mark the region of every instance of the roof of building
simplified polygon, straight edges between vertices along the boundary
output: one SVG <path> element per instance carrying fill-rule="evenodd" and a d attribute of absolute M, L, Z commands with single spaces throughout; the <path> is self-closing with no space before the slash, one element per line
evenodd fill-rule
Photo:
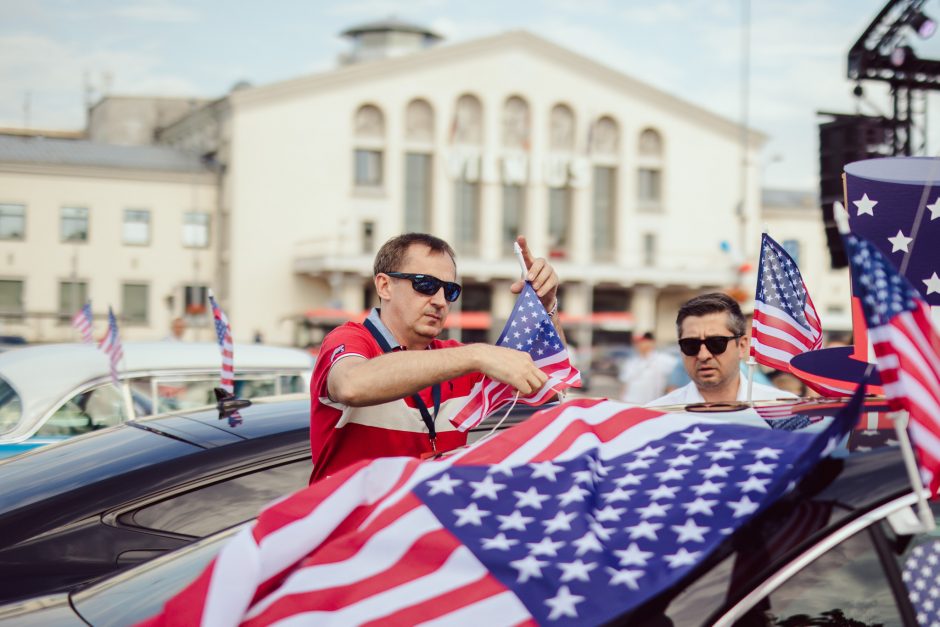
<path fill-rule="evenodd" d="M 815 209 L 818 205 L 818 195 L 815 191 L 797 190 L 771 189 L 761 189 L 761 203 L 764 208 L 793 209 Z"/>
<path fill-rule="evenodd" d="M 76 140 L 45 137 L 25 137 L 0 134 L 0 162 L 15 163 L 101 167 L 130 170 L 142 170 L 176 172 L 206 172 L 210 169 L 199 157 L 167 146 L 127 146 L 98 143 L 85 140 Z"/>
<path fill-rule="evenodd" d="M 438 39 L 441 39 L 440 35 L 423 26 L 413 23 L 406 22 L 393 17 L 366 23 L 346 29 L 340 34 L 343 36 L 352 36 L 365 33 L 395 31 L 421 34 Z"/>

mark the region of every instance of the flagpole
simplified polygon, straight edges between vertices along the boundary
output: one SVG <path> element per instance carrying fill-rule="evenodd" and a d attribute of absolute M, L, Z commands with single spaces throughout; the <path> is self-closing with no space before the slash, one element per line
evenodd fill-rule
<path fill-rule="evenodd" d="M 528 269 L 526 265 L 525 260 L 522 253 L 522 250 L 517 240 L 513 246 L 515 254 L 520 265 L 522 279 L 526 281 L 526 277 Z"/>
<path fill-rule="evenodd" d="M 919 475 L 911 443 L 908 436 L 907 427 L 909 416 L 904 410 L 890 414 L 899 441 L 899 445 L 912 488 L 918 497 L 918 512 L 923 528 L 918 531 L 929 532 L 935 528 L 936 523 L 931 510 L 927 502 L 927 492 Z"/>

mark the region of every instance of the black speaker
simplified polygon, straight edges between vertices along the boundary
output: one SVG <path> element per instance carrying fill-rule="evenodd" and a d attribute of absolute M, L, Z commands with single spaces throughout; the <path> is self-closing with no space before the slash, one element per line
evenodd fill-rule
<path fill-rule="evenodd" d="M 844 166 L 850 162 L 892 155 L 893 135 L 892 122 L 885 117 L 844 114 L 819 113 L 833 119 L 819 123 L 820 204 L 832 268 L 847 267 L 847 259 L 834 217 L 833 202 L 844 202 L 842 175 Z"/>

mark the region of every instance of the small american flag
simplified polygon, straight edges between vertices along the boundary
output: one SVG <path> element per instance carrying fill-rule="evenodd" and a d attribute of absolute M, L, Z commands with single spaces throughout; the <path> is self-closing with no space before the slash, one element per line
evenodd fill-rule
<path fill-rule="evenodd" d="M 764 234 L 762 239 L 750 352 L 757 362 L 786 372 L 791 358 L 796 355 L 820 348 L 822 343 L 822 329 L 817 313 L 796 264 L 790 256 L 775 240 Z"/>
<path fill-rule="evenodd" d="M 123 356 L 123 349 L 119 334 L 118 326 L 116 318 L 111 307 L 109 307 L 108 318 L 108 328 L 105 335 L 98 344 L 98 348 L 108 355 L 110 364 L 110 373 L 112 381 L 116 386 L 120 386 L 120 381 L 118 375 L 118 365 Z"/>
<path fill-rule="evenodd" d="M 538 405 L 547 401 L 554 394 L 570 387 L 580 387 L 580 372 L 572 366 L 565 345 L 557 333 L 547 312 L 530 284 L 527 281 L 497 342 L 498 346 L 511 348 L 529 353 L 537 366 L 549 376 L 548 380 L 541 389 L 526 397 L 520 397 L 517 401 L 531 405 Z M 473 387 L 464 404 L 450 421 L 462 432 L 477 426 L 487 415 L 513 400 L 517 392 L 512 386 L 485 377 Z"/>
<path fill-rule="evenodd" d="M 221 379 L 220 386 L 226 391 L 230 393 L 234 393 L 234 380 L 233 343 L 230 326 L 226 316 L 217 303 L 211 291 L 208 296 L 212 312 L 216 334 L 222 357 Z"/>
<path fill-rule="evenodd" d="M 778 498 L 832 450 L 851 427 L 857 405 L 840 414 L 820 434 L 794 433 L 731 423 L 698 414 L 668 414 L 602 399 L 578 399 L 535 414 L 532 418 L 448 459 L 422 462 L 411 458 L 383 458 L 354 465 L 268 507 L 253 526 L 234 537 L 202 575 L 175 597 L 148 625 L 262 625 L 285 621 L 294 624 L 511 624 L 594 625 L 620 618 L 678 582 L 704 561 L 738 528 Z"/>
<path fill-rule="evenodd" d="M 921 471 L 932 495 L 940 488 L 940 339 L 931 324 L 929 307 L 920 295 L 873 244 L 853 234 L 844 237 L 856 294 L 860 299 L 885 394 L 893 410 L 905 409 L 909 414 L 911 438 L 918 449 Z"/>
<path fill-rule="evenodd" d="M 919 625 L 928 626 L 940 624 L 940 540 L 932 539 L 914 547 L 905 559 L 902 576 Z"/>
<path fill-rule="evenodd" d="M 93 332 L 93 320 L 90 301 L 84 304 L 72 317 L 72 324 L 80 333 L 84 343 L 94 343 Z"/>

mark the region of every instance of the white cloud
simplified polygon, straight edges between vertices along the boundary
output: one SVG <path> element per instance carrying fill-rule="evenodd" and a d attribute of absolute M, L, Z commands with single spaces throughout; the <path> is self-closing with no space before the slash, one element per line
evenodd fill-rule
<path fill-rule="evenodd" d="M 199 18 L 198 13 L 190 7 L 170 2 L 166 0 L 138 0 L 135 2 L 127 3 L 114 9 L 113 14 L 118 16 L 137 20 L 155 22 L 194 22 Z"/>
<path fill-rule="evenodd" d="M 395 17 L 402 20 L 407 15 L 426 15 L 427 11 L 439 9 L 445 4 L 445 0 L 349 0 L 338 3 L 326 10 L 329 15 L 340 16 L 348 16 L 365 17 L 370 20 L 377 20 L 389 17 Z"/>

